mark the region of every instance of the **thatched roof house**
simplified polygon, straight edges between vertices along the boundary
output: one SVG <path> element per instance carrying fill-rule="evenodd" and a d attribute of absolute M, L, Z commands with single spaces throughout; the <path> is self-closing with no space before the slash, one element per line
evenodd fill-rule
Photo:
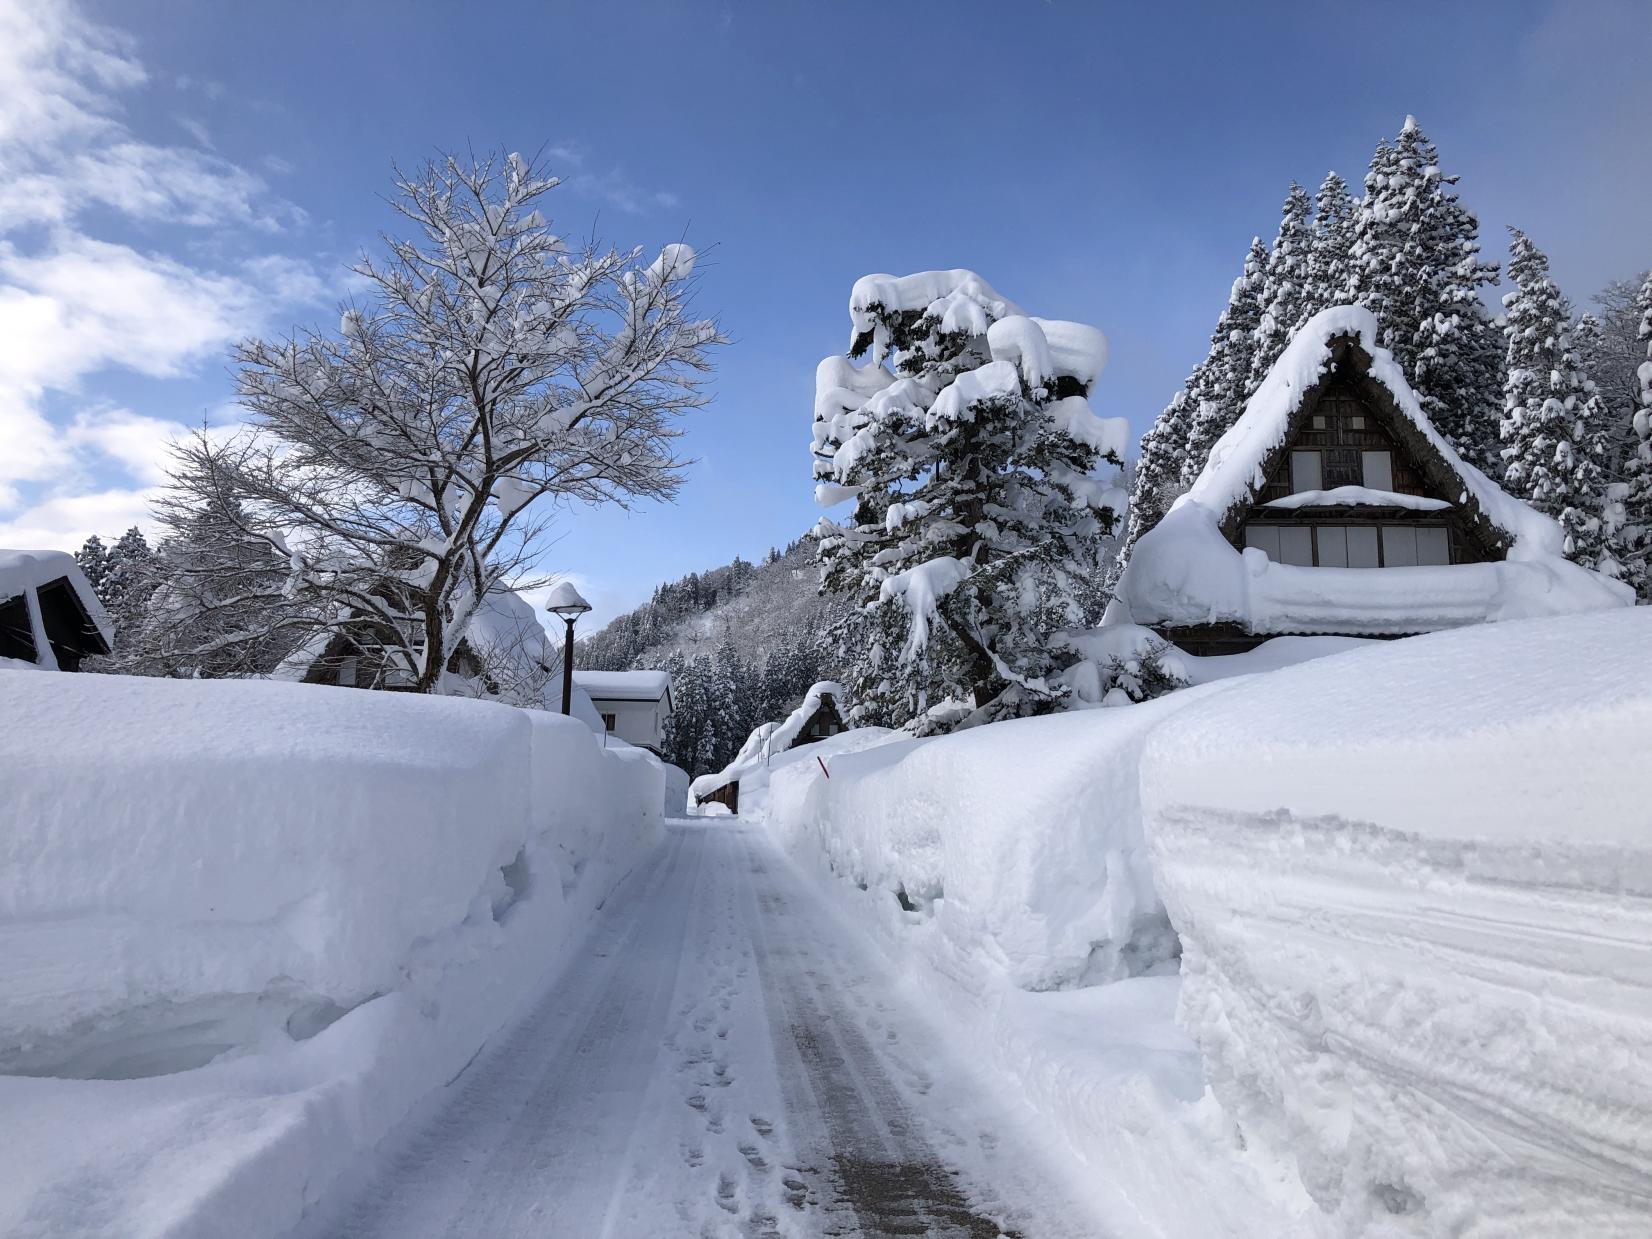
<path fill-rule="evenodd" d="M 1323 311 L 1301 328 L 1234 425 L 1217 443 L 1194 485 L 1135 546 L 1105 622 L 1145 625 L 1192 654 L 1239 653 L 1276 634 L 1321 634 L 1391 637 L 1495 620 L 1631 605 L 1628 589 L 1563 558 L 1560 525 L 1509 494 L 1459 456 L 1434 430 L 1392 356 L 1376 344 L 1377 322 L 1363 307 L 1343 306 Z"/>

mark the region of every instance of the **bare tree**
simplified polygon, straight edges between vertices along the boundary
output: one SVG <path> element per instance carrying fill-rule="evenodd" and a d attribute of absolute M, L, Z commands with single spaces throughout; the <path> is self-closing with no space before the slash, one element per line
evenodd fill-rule
<path fill-rule="evenodd" d="M 387 256 L 355 265 L 368 296 L 344 309 L 337 334 L 309 331 L 287 340 L 251 340 L 237 349 L 239 395 L 255 427 L 247 439 L 220 453 L 218 469 L 227 469 L 236 534 L 259 537 L 288 564 L 278 622 L 309 629 L 308 645 L 328 630 L 370 631 L 409 688 L 436 692 L 477 607 L 490 591 L 530 573 L 557 502 L 631 502 L 674 497 L 684 462 L 674 451 L 679 415 L 701 404 L 709 348 L 724 341 L 714 323 L 689 315 L 693 250 L 673 243 L 645 266 L 638 252 L 569 245 L 553 233 L 535 205 L 558 181 L 514 153 L 477 160 L 438 159 L 409 176 L 398 169 L 396 208 L 410 226 L 408 239 L 385 237 Z"/>

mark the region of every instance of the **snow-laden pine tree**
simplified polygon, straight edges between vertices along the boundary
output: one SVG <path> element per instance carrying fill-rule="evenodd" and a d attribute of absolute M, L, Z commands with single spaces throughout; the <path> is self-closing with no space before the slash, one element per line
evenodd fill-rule
<path fill-rule="evenodd" d="M 1644 351 L 1642 360 L 1635 370 L 1635 407 L 1631 419 L 1634 445 L 1625 462 L 1623 542 L 1626 576 L 1642 602 L 1652 603 L 1652 272 L 1639 288 L 1635 303 L 1639 313 L 1638 335 Z"/>
<path fill-rule="evenodd" d="M 102 600 L 103 582 L 108 570 L 109 553 L 102 540 L 98 535 L 92 534 L 85 541 L 80 549 L 73 554 L 76 562 L 96 595 Z"/>
<path fill-rule="evenodd" d="M 1132 475 L 1128 517 L 1118 553 L 1111 564 L 1107 583 L 1109 587 L 1116 582 L 1136 541 L 1156 524 L 1182 489 L 1181 479 L 1182 465 L 1192 427 L 1193 406 L 1188 390 L 1183 387 L 1143 435 L 1140 444 L 1140 455 Z"/>
<path fill-rule="evenodd" d="M 537 209 L 557 180 L 517 155 L 468 162 L 442 158 L 397 179 L 397 201 L 408 235 L 386 238 L 386 258 L 356 265 L 366 301 L 345 309 L 337 333 L 307 331 L 292 339 L 252 341 L 238 348 L 238 392 L 255 428 L 254 450 L 238 457 L 233 485 L 242 532 L 266 540 L 289 560 L 291 605 L 323 629 L 367 630 L 415 691 L 436 692 L 480 602 L 494 587 L 531 576 L 554 500 L 620 503 L 674 495 L 682 463 L 673 449 L 679 415 L 703 402 L 698 376 L 708 368 L 707 349 L 722 340 L 713 324 L 690 315 L 693 251 L 670 244 L 651 262 L 632 252 L 568 246 Z"/>
<path fill-rule="evenodd" d="M 1255 347 L 1255 334 L 1262 315 L 1261 297 L 1268 254 L 1259 237 L 1253 238 L 1241 275 L 1231 287 L 1229 299 L 1218 320 L 1206 358 L 1195 368 L 1186 385 L 1193 418 L 1180 463 L 1180 487 L 1189 487 L 1203 469 L 1215 442 L 1236 423 L 1249 396 L 1251 365 Z"/>
<path fill-rule="evenodd" d="M 1322 310 L 1346 302 L 1351 280 L 1356 208 L 1346 182 L 1338 173 L 1330 171 L 1315 194 L 1314 224 L 1307 265 L 1306 288 L 1301 322 Z"/>
<path fill-rule="evenodd" d="M 135 526 L 130 528 L 110 547 L 98 595 L 115 628 L 114 650 L 108 666 L 119 666 L 132 652 L 144 627 L 149 602 L 157 584 L 157 558 L 140 529 Z"/>
<path fill-rule="evenodd" d="M 1255 391 L 1284 350 L 1294 333 L 1309 315 L 1309 286 L 1314 229 L 1311 219 L 1312 204 L 1306 191 L 1294 181 L 1283 204 L 1281 222 L 1262 272 L 1258 301 L 1261 307 L 1249 367 L 1245 396 Z"/>
<path fill-rule="evenodd" d="M 1409 116 L 1395 144 L 1379 143 L 1365 180 L 1365 194 L 1355 214 L 1349 297 L 1372 310 L 1378 319 L 1382 342 L 1400 363 L 1433 425 L 1468 461 L 1488 470 L 1496 469 L 1502 345 L 1480 299 L 1479 288 L 1497 281 L 1497 266 L 1479 259 L 1478 220 L 1460 201 L 1453 188 L 1458 178 L 1442 174 L 1437 151 Z"/>
<path fill-rule="evenodd" d="M 851 294 L 852 337 L 848 357 L 828 357 L 818 369 L 813 443 L 818 497 L 828 506 L 852 498 L 853 511 L 843 520 L 824 519 L 818 529 L 824 588 L 856 600 L 844 646 L 853 656 L 849 696 L 863 719 L 913 720 L 944 699 L 966 702 L 976 722 L 1052 708 L 1066 693 L 1049 679 L 1062 658 L 1036 620 L 1043 602 L 1095 559 L 1094 543 L 1112 531 L 1126 503 L 1114 481 L 1097 476 L 1102 464 L 1120 465 L 1127 424 L 1096 417 L 1086 398 L 1106 359 L 1105 338 L 1090 326 L 1029 317 L 971 271 L 862 278 Z"/>
<path fill-rule="evenodd" d="M 1550 276 L 1547 257 L 1520 231 L 1513 228 L 1509 272 L 1514 288 L 1504 296 L 1507 345 L 1506 382 L 1501 434 L 1505 487 L 1560 522 L 1566 533 L 1566 555 L 1580 563 L 1615 574 L 1618 567 L 1609 549 L 1602 516 L 1605 482 L 1600 466 L 1605 426 L 1605 406 L 1583 371 L 1570 337 L 1571 308 Z"/>

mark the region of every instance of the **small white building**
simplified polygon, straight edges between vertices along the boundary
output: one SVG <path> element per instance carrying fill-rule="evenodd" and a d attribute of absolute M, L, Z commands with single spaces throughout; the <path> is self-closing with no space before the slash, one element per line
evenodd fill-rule
<path fill-rule="evenodd" d="M 607 731 L 616 738 L 658 754 L 662 751 L 664 725 L 674 710 L 670 675 L 663 671 L 600 671 L 574 670 L 574 684 L 589 696 Z"/>
<path fill-rule="evenodd" d="M 110 654 L 114 627 L 72 555 L 59 551 L 0 550 L 0 667 L 30 666 L 48 670 L 76 671 L 85 657 Z"/>

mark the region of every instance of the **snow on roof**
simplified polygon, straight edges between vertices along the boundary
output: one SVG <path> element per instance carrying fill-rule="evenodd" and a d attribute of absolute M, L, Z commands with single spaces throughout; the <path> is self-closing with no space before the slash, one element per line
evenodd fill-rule
<path fill-rule="evenodd" d="M 729 783 L 737 781 L 746 773 L 763 765 L 768 754 L 777 754 L 791 748 L 804 727 L 821 706 L 823 697 L 831 696 L 837 704 L 840 716 L 845 713 L 845 696 L 842 688 L 837 682 L 821 681 L 811 686 L 800 705 L 783 720 L 763 723 L 750 734 L 733 760 L 722 771 L 701 775 L 690 786 L 691 795 L 700 796 L 708 794 Z"/>
<path fill-rule="evenodd" d="M 62 578 L 67 578 L 89 618 L 97 628 L 106 645 L 112 645 L 114 632 L 113 623 L 72 555 L 63 551 L 0 549 L 0 601 L 5 601 Z"/>
<path fill-rule="evenodd" d="M 587 692 L 593 700 L 658 701 L 666 698 L 670 692 L 671 679 L 668 672 L 656 670 L 616 671 L 592 671 L 575 669 L 574 681 Z"/>
<path fill-rule="evenodd" d="M 1631 590 L 1562 558 L 1563 534 L 1559 524 L 1508 493 L 1459 456 L 1431 425 L 1391 354 L 1377 344 L 1377 320 L 1362 306 L 1338 306 L 1318 313 L 1299 330 L 1250 400 L 1238 421 L 1218 440 L 1195 483 L 1135 546 L 1105 621 L 1160 625 L 1238 623 L 1251 632 L 1411 633 L 1494 620 L 1632 606 Z M 1254 501 L 1270 457 L 1286 443 L 1305 398 L 1321 384 L 1342 341 L 1352 341 L 1367 363 L 1366 376 L 1385 390 L 1396 410 L 1460 487 L 1454 502 L 1470 519 L 1483 518 L 1508 544 L 1507 561 L 1437 567 L 1365 569 L 1309 568 L 1270 562 L 1260 550 L 1238 551 L 1222 532 Z"/>
<path fill-rule="evenodd" d="M 1349 485 L 1329 489 L 1299 492 L 1264 503 L 1263 507 L 1288 510 L 1310 507 L 1339 506 L 1366 506 L 1400 508 L 1423 511 L 1449 510 L 1454 505 L 1445 500 Z"/>

